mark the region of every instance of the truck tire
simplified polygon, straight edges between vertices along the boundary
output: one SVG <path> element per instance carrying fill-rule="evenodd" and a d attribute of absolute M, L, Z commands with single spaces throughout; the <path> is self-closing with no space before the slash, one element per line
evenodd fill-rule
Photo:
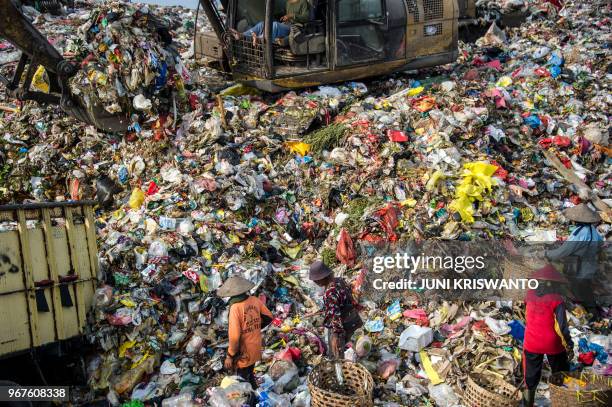
<path fill-rule="evenodd" d="M 2 406 L 11 407 L 31 407 L 33 406 L 31 402 L 27 401 L 10 401 L 8 402 L 4 402 L 3 401 Z M 9 381 L 0 380 L 0 386 L 22 387 L 17 383 Z"/>

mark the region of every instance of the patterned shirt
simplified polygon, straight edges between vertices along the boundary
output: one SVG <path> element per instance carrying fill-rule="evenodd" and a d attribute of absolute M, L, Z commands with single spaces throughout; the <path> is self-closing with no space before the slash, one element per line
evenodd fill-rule
<path fill-rule="evenodd" d="M 344 334 L 343 317 L 343 311 L 348 300 L 352 304 L 352 293 L 350 288 L 342 278 L 335 278 L 328 286 L 323 296 L 325 321 L 324 326 L 336 333 Z"/>

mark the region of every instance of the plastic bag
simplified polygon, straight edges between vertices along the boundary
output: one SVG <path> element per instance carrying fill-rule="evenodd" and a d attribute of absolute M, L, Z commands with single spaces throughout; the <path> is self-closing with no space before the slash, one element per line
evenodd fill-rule
<path fill-rule="evenodd" d="M 106 176 L 103 176 L 96 181 L 96 198 L 102 207 L 106 207 L 110 206 L 114 200 L 114 195 L 121 190 L 115 183 L 112 179 Z"/>
<path fill-rule="evenodd" d="M 455 406 L 459 404 L 458 398 L 453 390 L 447 383 L 442 383 L 437 385 L 429 385 L 428 387 L 430 396 L 435 402 L 437 407 L 451 407 Z"/>
<path fill-rule="evenodd" d="M 149 357 L 142 363 L 136 367 L 123 373 L 119 378 L 117 382 L 114 386 L 114 390 L 119 394 L 122 394 L 131 391 L 137 383 L 139 383 L 146 373 L 149 374 L 153 372 L 153 368 L 155 363 L 155 358 Z"/>
<path fill-rule="evenodd" d="M 337 247 L 336 252 L 336 256 L 340 262 L 350 267 L 354 265 L 356 254 L 352 239 L 347 231 L 343 227 L 340 232 L 340 236 Z"/>
<path fill-rule="evenodd" d="M 211 407 L 232 407 L 229 401 L 225 392 L 221 387 L 216 387 L 207 390 L 209 396 L 208 405 Z"/>
<path fill-rule="evenodd" d="M 487 316 L 485 320 L 486 325 L 491 329 L 491 331 L 497 335 L 505 335 L 511 332 L 511 328 L 506 321 L 500 320 L 496 320 L 492 318 Z"/>
<path fill-rule="evenodd" d="M 298 375 L 298 370 L 296 365 L 292 362 L 284 360 L 278 360 L 273 363 L 269 369 L 268 373 L 275 382 L 274 387 L 274 391 L 278 393 L 283 393 L 283 390 L 286 385 L 293 380 L 294 377 Z"/>
<path fill-rule="evenodd" d="M 259 402 L 258 407 L 292 407 L 290 402 L 285 395 L 280 395 L 273 392 L 260 392 L 259 395 Z"/>
<path fill-rule="evenodd" d="M 399 359 L 389 359 L 383 361 L 378 364 L 377 368 L 377 372 L 381 377 L 381 378 L 385 380 L 395 373 L 396 370 L 399 365 Z"/>
<path fill-rule="evenodd" d="M 202 348 L 203 344 L 203 338 L 197 333 L 195 333 L 191 338 L 187 344 L 185 350 L 188 354 L 194 354 L 196 353 Z"/>
<path fill-rule="evenodd" d="M 296 396 L 293 400 L 292 405 L 294 407 L 310 407 L 311 403 L 311 396 L 309 391 L 307 387 L 305 386 L 304 385 L 302 389 L 298 388 L 299 391 Z"/>
<path fill-rule="evenodd" d="M 49 93 L 50 88 L 49 83 L 48 77 L 45 68 L 41 65 L 39 65 L 32 79 L 31 85 L 38 91 L 45 93 Z"/>
<path fill-rule="evenodd" d="M 456 189 L 455 198 L 448 207 L 459 213 L 464 222 L 473 223 L 474 221 L 473 215 L 474 211 L 472 204 L 475 200 L 483 201 L 483 194 L 492 190 L 492 186 L 497 184 L 492 177 L 498 168 L 495 166 L 485 162 L 472 162 L 464 164 L 464 170 L 462 176 L 462 180 Z"/>
<path fill-rule="evenodd" d="M 96 290 L 94 300 L 95 307 L 99 309 L 103 309 L 108 306 L 112 303 L 113 295 L 113 287 L 105 285 Z"/>
<path fill-rule="evenodd" d="M 143 191 L 139 188 L 135 188 L 132 192 L 129 199 L 128 204 L 130 208 L 135 209 L 135 210 L 140 208 L 144 202 L 145 198 L 145 195 Z"/>
<path fill-rule="evenodd" d="M 162 262 L 168 259 L 168 250 L 167 246 L 165 242 L 161 240 L 155 240 L 150 244 L 148 251 L 149 262 L 154 263 L 158 262 Z"/>
<path fill-rule="evenodd" d="M 367 336 L 361 336 L 357 341 L 355 347 L 356 352 L 358 357 L 362 358 L 368 355 L 370 352 L 372 348 L 372 340 L 369 336 L 365 335 Z"/>

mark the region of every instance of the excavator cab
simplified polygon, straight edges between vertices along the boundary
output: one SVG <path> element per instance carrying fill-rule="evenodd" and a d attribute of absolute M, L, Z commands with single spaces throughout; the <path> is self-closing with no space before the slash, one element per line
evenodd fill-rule
<path fill-rule="evenodd" d="M 395 71 L 433 66 L 452 62 L 457 58 L 458 25 L 460 14 L 469 17 L 474 11 L 474 0 L 460 0 L 462 8 L 458 6 L 457 0 L 226 0 L 222 12 L 212 0 L 200 0 L 200 4 L 209 19 L 215 35 L 208 33 L 197 33 L 195 46 L 196 56 L 206 57 L 218 66 L 227 66 L 235 79 L 263 90 L 271 92 L 364 78 L 370 76 L 387 74 Z M 304 22 L 287 24 L 281 37 L 278 27 L 287 7 L 287 1 L 308 2 L 308 19 Z M 252 31 L 259 27 L 261 33 L 254 41 Z M 237 38 L 229 33 L 244 33 Z"/>

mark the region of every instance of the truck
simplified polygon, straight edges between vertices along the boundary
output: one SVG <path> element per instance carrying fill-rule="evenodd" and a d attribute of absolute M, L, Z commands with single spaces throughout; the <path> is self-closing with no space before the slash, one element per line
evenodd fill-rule
<path fill-rule="evenodd" d="M 36 380 L 38 384 L 46 384 L 46 380 L 38 362 L 39 357 L 48 352 L 61 352 L 73 342 L 82 338 L 87 322 L 87 314 L 93 302 L 99 268 L 95 229 L 94 210 L 95 201 L 73 201 L 69 202 L 18 204 L 0 206 L 0 322 L 0 361 L 12 369 L 0 369 L 0 380 L 15 382 L 20 362 L 10 362 L 26 355 L 30 355 L 37 372 L 41 377 Z"/>

